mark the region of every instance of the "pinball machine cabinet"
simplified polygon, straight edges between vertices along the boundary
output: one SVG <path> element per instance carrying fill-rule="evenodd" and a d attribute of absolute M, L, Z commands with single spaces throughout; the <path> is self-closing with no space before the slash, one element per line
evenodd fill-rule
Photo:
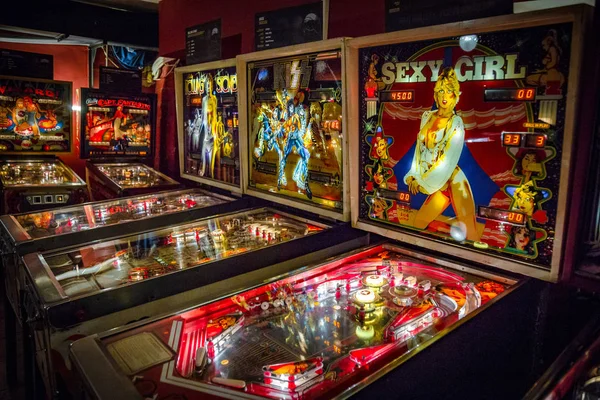
<path fill-rule="evenodd" d="M 0 98 L 0 187 L 2 194 L 0 214 L 10 214 L 85 202 L 88 196 L 85 182 L 70 168 L 61 161 L 57 156 L 71 151 L 73 130 L 72 115 L 72 86 L 71 82 L 4 76 L 0 76 L 0 86 L 4 95 Z"/>
<path fill-rule="evenodd" d="M 154 94 L 124 95 L 102 92 L 98 90 L 81 88 L 81 158 L 86 160 L 86 179 L 90 188 L 90 193 L 93 200 L 99 200 L 136 195 L 178 188 L 178 182 L 145 164 L 152 160 L 155 146 L 156 119 L 155 98 Z"/>

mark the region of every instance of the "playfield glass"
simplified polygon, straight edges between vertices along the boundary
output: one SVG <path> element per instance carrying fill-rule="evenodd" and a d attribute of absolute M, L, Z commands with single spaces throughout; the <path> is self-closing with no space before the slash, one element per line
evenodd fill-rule
<path fill-rule="evenodd" d="M 13 215 L 20 226 L 31 238 L 35 239 L 88 230 L 120 223 L 134 221 L 170 213 L 184 211 L 189 209 L 206 207 L 224 203 L 224 199 L 191 190 L 146 195 L 137 197 L 71 207 L 25 214 Z"/>
<path fill-rule="evenodd" d="M 106 337 L 104 343 L 109 354 L 145 397 L 168 397 L 176 394 L 184 398 L 234 398 L 251 395 L 275 399 L 345 398 L 363 387 L 384 367 L 396 366 L 415 350 L 434 340 L 466 316 L 509 291 L 513 281 L 501 282 L 419 261 L 406 256 L 393 246 L 385 245 L 367 249 L 285 278 L 120 334 Z"/>
<path fill-rule="evenodd" d="M 0 162 L 0 180 L 4 187 L 50 186 L 60 186 L 79 185 L 86 184 L 59 160 L 28 160 L 8 160 Z"/>
<path fill-rule="evenodd" d="M 267 209 L 260 209 L 242 213 L 231 214 L 218 218 L 203 220 L 190 224 L 167 228 L 149 233 L 84 246 L 76 249 L 45 254 L 40 256 L 60 288 L 68 297 L 86 294 L 105 289 L 133 283 L 217 260 L 299 238 L 322 230 L 323 227 L 310 224 L 293 217 L 289 217 Z"/>
<path fill-rule="evenodd" d="M 185 174 L 212 179 L 237 186 L 240 184 L 239 131 L 237 96 L 237 76 L 235 67 L 183 73 L 183 92 L 184 162 Z"/>
<path fill-rule="evenodd" d="M 169 185 L 174 183 L 174 181 L 161 173 L 141 163 L 116 163 L 112 164 L 94 164 L 98 169 L 102 173 L 120 188 L 124 189 L 139 188 L 146 188 L 164 185 Z"/>
<path fill-rule="evenodd" d="M 551 266 L 557 220 L 563 142 L 565 130 L 572 24 L 568 23 L 465 36 L 362 48 L 359 52 L 360 133 L 360 218 L 382 226 L 402 228 L 408 232 L 547 268 Z"/>
<path fill-rule="evenodd" d="M 307 202 L 338 211 L 343 208 L 343 152 L 344 144 L 342 120 L 342 58 L 339 50 L 248 63 L 249 107 L 249 153 L 250 187 Z"/>

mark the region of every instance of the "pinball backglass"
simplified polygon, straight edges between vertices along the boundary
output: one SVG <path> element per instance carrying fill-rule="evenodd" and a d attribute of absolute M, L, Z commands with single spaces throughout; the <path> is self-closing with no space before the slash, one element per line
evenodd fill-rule
<path fill-rule="evenodd" d="M 240 80 L 240 86 L 244 91 L 240 98 L 243 102 L 241 124 L 246 128 L 248 177 L 247 184 L 248 193 L 339 219 L 348 219 L 349 213 L 347 190 L 350 186 L 344 180 L 347 160 L 346 155 L 344 81 L 344 39 L 336 39 L 308 45 L 302 45 L 238 56 L 238 71 L 243 71 L 244 75 Z"/>
<path fill-rule="evenodd" d="M 176 93 L 180 159 L 180 168 L 182 176 L 188 179 L 238 192 L 242 191 L 240 171 L 240 157 L 237 74 L 234 59 L 176 68 Z"/>
<path fill-rule="evenodd" d="M 126 157 L 145 158 L 151 157 L 153 153 L 153 144 L 155 129 L 155 96 L 150 94 L 141 94 L 137 96 L 111 94 L 91 89 L 81 88 L 81 158 L 96 158 L 122 156 Z"/>
<path fill-rule="evenodd" d="M 72 86 L 69 82 L 0 76 L 0 154 L 53 154 L 61 152 L 70 152 L 72 131 L 71 123 L 72 117 L 71 101 L 72 95 Z"/>
<path fill-rule="evenodd" d="M 523 263 L 528 264 L 527 273 L 545 279 L 556 279 L 561 251 L 574 116 L 573 99 L 577 98 L 578 45 L 575 40 L 578 27 L 571 13 L 553 13 L 542 24 L 523 21 L 512 25 L 475 24 L 467 29 L 450 28 L 425 31 L 420 29 L 353 41 L 351 51 L 359 61 L 352 78 L 356 82 L 358 139 L 354 153 L 358 160 L 355 176 L 359 181 L 356 199 L 358 225 L 376 226 L 398 238 L 422 244 L 425 237 L 442 244 L 438 250 L 476 259 L 474 252 L 486 254 L 479 261 L 523 273 Z"/>

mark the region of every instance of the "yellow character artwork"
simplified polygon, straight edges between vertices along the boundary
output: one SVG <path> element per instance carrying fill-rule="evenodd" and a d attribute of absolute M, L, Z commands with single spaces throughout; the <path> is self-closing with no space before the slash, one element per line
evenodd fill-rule
<path fill-rule="evenodd" d="M 473 194 L 468 180 L 458 164 L 464 145 L 465 130 L 463 120 L 455 111 L 460 95 L 460 85 L 453 68 L 445 68 L 439 76 L 434 88 L 434 99 L 438 110 L 426 111 L 422 114 L 420 129 L 417 136 L 415 151 L 410 169 L 403 178 L 412 194 L 422 193 L 428 196 L 416 214 L 413 224 L 414 228 L 425 229 L 452 204 L 458 222 L 457 227 L 464 233 L 467 240 L 479 241 L 479 234 L 476 227 L 476 212 Z"/>
<path fill-rule="evenodd" d="M 514 192 L 513 199 L 514 197 L 514 203 L 513 210 L 522 212 L 529 216 L 532 216 L 535 210 L 537 202 L 543 197 L 542 193 L 534 187 L 533 181 L 530 181 L 518 187 Z"/>
<path fill-rule="evenodd" d="M 331 139 L 330 143 L 336 158 L 339 170 L 342 171 L 343 144 L 341 132 L 342 112 L 342 106 L 336 102 L 328 102 L 323 104 L 322 113 L 322 119 L 326 126 L 324 131 L 330 135 Z"/>
<path fill-rule="evenodd" d="M 379 57 L 376 53 L 371 56 L 371 62 L 369 66 L 368 74 L 369 76 L 369 80 L 376 83 L 377 87 L 378 90 L 382 90 L 385 86 L 385 85 L 382 81 L 381 77 L 378 76 L 377 65 L 380 62 Z"/>
<path fill-rule="evenodd" d="M 212 130 L 213 140 L 214 140 L 212 149 L 211 164 L 210 169 L 211 173 L 211 177 L 214 178 L 214 169 L 216 160 L 220 158 L 221 154 L 221 150 L 225 137 L 225 130 L 221 115 L 218 115 L 217 122 L 213 125 Z"/>
<path fill-rule="evenodd" d="M 388 208 L 388 203 L 383 199 L 375 197 L 373 197 L 371 201 L 371 217 L 377 219 L 386 220 L 387 218 L 386 216 L 386 212 Z"/>
<path fill-rule="evenodd" d="M 210 74 L 205 77 L 204 89 L 205 87 L 205 94 L 202 100 L 202 125 L 201 130 L 204 136 L 201 153 L 202 153 L 202 167 L 200 171 L 200 176 L 205 176 L 207 167 L 210 168 L 210 174 L 213 179 L 214 177 L 214 156 L 215 139 L 219 132 L 217 124 L 217 120 L 218 106 L 216 97 L 213 91 L 213 78 Z"/>

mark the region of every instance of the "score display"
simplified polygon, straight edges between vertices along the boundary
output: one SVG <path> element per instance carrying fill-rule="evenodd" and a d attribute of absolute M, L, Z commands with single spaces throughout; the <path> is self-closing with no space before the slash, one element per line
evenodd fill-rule
<path fill-rule="evenodd" d="M 479 206 L 478 211 L 478 216 L 482 218 L 493 220 L 514 225 L 518 225 L 521 226 L 525 225 L 526 221 L 525 215 L 523 213 L 507 210 L 496 209 L 487 207 Z"/>
<path fill-rule="evenodd" d="M 403 203 L 410 204 L 411 200 L 411 195 L 409 192 L 401 191 L 396 191 L 385 189 L 380 189 L 376 191 L 377 197 L 382 198 L 399 201 Z"/>
<path fill-rule="evenodd" d="M 547 136 L 543 134 L 530 133 L 526 132 L 502 132 L 502 145 L 505 147 L 515 147 L 538 148 L 544 148 L 546 145 Z"/>
<path fill-rule="evenodd" d="M 536 88 L 526 87 L 528 88 L 509 88 L 487 89 L 484 90 L 484 100 L 487 102 L 499 102 L 508 101 L 512 102 L 519 101 L 536 101 Z"/>
<path fill-rule="evenodd" d="M 389 91 L 384 91 L 380 92 L 379 96 L 381 102 L 387 102 L 404 103 L 402 102 L 410 103 L 414 102 L 414 90 L 391 90 Z"/>

